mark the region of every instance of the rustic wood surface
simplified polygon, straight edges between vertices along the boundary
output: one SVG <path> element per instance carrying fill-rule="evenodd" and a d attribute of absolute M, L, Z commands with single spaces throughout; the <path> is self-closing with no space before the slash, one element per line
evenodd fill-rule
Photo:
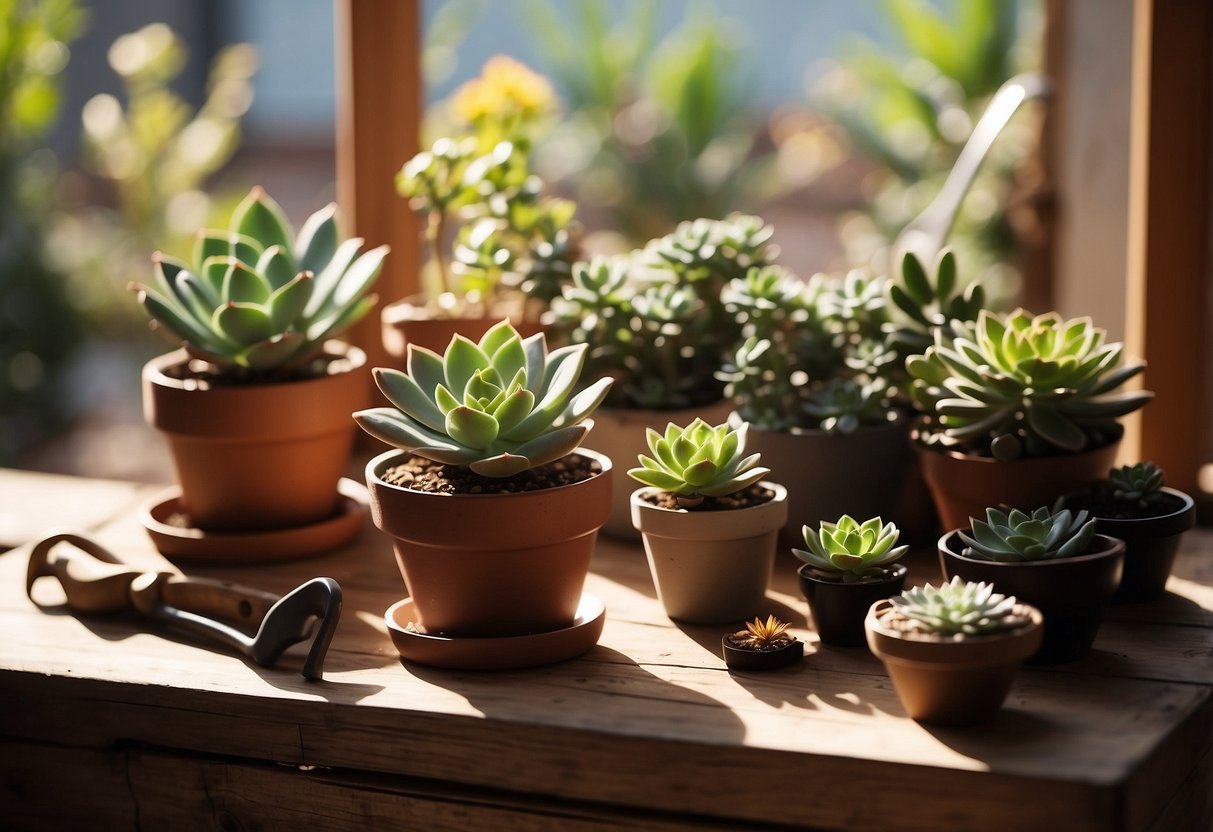
<path fill-rule="evenodd" d="M 717 652 L 725 627 L 678 627 L 659 609 L 640 547 L 603 540 L 586 589 L 604 599 L 608 613 L 601 643 L 584 657 L 547 668 L 485 673 L 446 671 L 402 664 L 385 632 L 383 611 L 404 593 L 388 544 L 369 523 L 360 539 L 342 552 L 284 565 L 187 571 L 281 593 L 316 575 L 334 576 L 345 590 L 345 609 L 319 684 L 300 677 L 305 646 L 297 646 L 272 670 L 167 633 L 145 632 L 131 615 L 79 617 L 57 607 L 63 596 L 50 578 L 36 585 L 37 608 L 23 593 L 28 545 L 0 556 L 0 761 L 6 797 L 5 825 L 31 829 L 95 818 L 106 828 L 186 826 L 293 829 L 309 820 L 324 828 L 549 829 L 723 827 L 888 829 L 1206 829 L 1213 783 L 1213 534 L 1191 532 L 1164 601 L 1114 608 L 1087 659 L 1061 667 L 1024 669 L 1002 713 L 988 727 L 936 729 L 907 720 L 879 662 L 865 650 L 822 647 L 808 625 L 791 555 L 781 555 L 769 601 L 809 646 L 801 667 L 767 674 L 730 674 Z M 116 484 L 42 479 L 34 491 L 13 486 L 20 475 L 0 471 L 0 492 L 11 496 L 7 510 L 25 514 L 20 503 L 63 506 L 52 526 L 80 527 L 127 562 L 148 568 L 174 569 L 153 549 L 128 500 L 107 503 L 112 522 L 98 526 L 93 502 L 77 497 L 95 487 L 100 505 Z M 911 553 L 911 584 L 937 578 L 933 554 Z M 61 797 L 68 788 L 80 799 L 70 806 Z"/>

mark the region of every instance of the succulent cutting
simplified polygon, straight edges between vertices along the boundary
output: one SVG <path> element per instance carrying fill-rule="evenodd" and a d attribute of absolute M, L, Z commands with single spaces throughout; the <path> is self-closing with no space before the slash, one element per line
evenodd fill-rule
<path fill-rule="evenodd" d="M 227 231 L 207 230 L 199 233 L 191 264 L 158 253 L 154 259 L 156 288 L 133 283 L 131 287 L 156 325 L 181 342 L 192 356 L 210 362 L 223 374 L 236 377 L 261 376 L 302 366 L 317 356 L 325 340 L 338 335 L 366 314 L 377 299 L 369 293 L 388 250 L 384 245 L 363 253 L 361 238 L 340 239 L 334 204 L 312 214 L 296 235 L 281 209 L 261 188 L 254 188 L 235 209 Z"/>
<path fill-rule="evenodd" d="M 494 325 L 477 344 L 456 334 L 442 356 L 413 344 L 408 348 L 407 373 L 378 367 L 374 373 L 378 387 L 394 406 L 356 412 L 355 419 L 371 435 L 411 453 L 440 463 L 464 466 L 481 475 L 500 479 L 557 460 L 576 449 L 591 426 L 584 422 L 601 402 L 611 385 L 611 379 L 601 379 L 573 396 L 585 359 L 586 345 L 565 346 L 549 353 L 542 333 L 523 340 L 507 320 Z"/>
<path fill-rule="evenodd" d="M 986 509 L 986 521 L 972 519 L 971 531 L 959 531 L 959 538 L 966 545 L 962 553 L 965 557 L 980 560 L 1007 562 L 1037 561 L 1071 557 L 1084 554 L 1089 550 L 1095 531 L 1096 522 L 1085 510 L 1075 513 L 1068 509 L 1053 510 L 1043 507 L 1028 513 L 1017 509 L 1006 512 L 992 508 Z"/>
<path fill-rule="evenodd" d="M 985 582 L 968 582 L 955 575 L 950 581 L 937 587 L 930 584 L 912 588 L 890 599 L 895 611 L 905 617 L 911 630 L 950 637 L 990 635 L 1023 626 L 1029 619 L 1018 610 L 1016 597 L 995 593 L 993 584 Z"/>
<path fill-rule="evenodd" d="M 705 497 L 719 497 L 739 492 L 760 480 L 771 471 L 759 465 L 760 454 L 745 455 L 747 424 L 731 430 L 727 424 L 712 426 L 699 418 L 683 428 L 669 422 L 663 435 L 652 428 L 646 429 L 647 444 L 653 456 L 639 455 L 641 466 L 628 471 L 629 475 L 640 483 L 677 495 L 686 505 Z"/>
<path fill-rule="evenodd" d="M 883 575 L 887 567 L 899 559 L 908 549 L 908 545 L 896 546 L 900 532 L 894 523 L 884 523 L 879 516 L 860 523 L 848 515 L 844 515 L 836 522 L 823 521 L 816 531 L 806 525 L 801 528 L 807 549 L 793 549 L 793 553 L 804 562 L 823 572 L 836 574 L 843 582 L 850 583 Z"/>

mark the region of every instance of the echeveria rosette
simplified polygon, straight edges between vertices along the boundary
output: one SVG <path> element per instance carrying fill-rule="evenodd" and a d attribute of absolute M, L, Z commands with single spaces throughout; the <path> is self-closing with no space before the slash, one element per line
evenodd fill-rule
<path fill-rule="evenodd" d="M 1153 462 L 1146 461 L 1114 469 L 1110 472 L 1109 483 L 1113 499 L 1126 502 L 1140 502 L 1145 503 L 1156 499 L 1164 483 L 1164 472 Z"/>
<path fill-rule="evenodd" d="M 549 353 L 542 333 L 523 340 L 507 320 L 494 325 L 477 343 L 456 334 L 442 356 L 412 344 L 408 346 L 407 373 L 377 367 L 374 377 L 381 391 L 394 406 L 358 411 L 354 419 L 371 435 L 415 455 L 441 463 L 468 467 L 479 475 L 502 479 L 557 460 L 576 449 L 592 425 L 583 422 L 598 407 L 611 385 L 611 379 L 601 379 L 573 396 L 585 358 L 585 344 L 562 347 Z"/>
<path fill-rule="evenodd" d="M 961 554 L 972 559 L 1003 562 L 1022 562 L 1059 559 L 1085 554 L 1089 550 L 1095 531 L 1095 518 L 1088 519 L 1088 512 L 1063 509 L 1053 512 L 1043 507 L 1028 513 L 1017 509 L 1006 512 L 992 508 L 986 509 L 986 521 L 971 519 L 971 532 L 959 531 L 958 536 L 965 546 Z"/>
<path fill-rule="evenodd" d="M 1115 391 L 1145 368 L 1140 362 L 1118 367 L 1123 345 L 1104 343 L 1105 331 L 1093 326 L 1089 318 L 1065 320 L 1055 313 L 1034 316 L 1021 309 L 1005 317 L 983 310 L 974 324 L 957 326 L 954 338 L 937 329 L 933 346 L 906 361 L 913 380 L 912 395 L 916 406 L 927 415 L 926 440 L 987 454 L 1003 461 L 1084 450 L 1114 441 L 1123 431 L 1116 419 L 1142 407 L 1153 395 L 1146 391 Z"/>
<path fill-rule="evenodd" d="M 968 582 L 955 575 L 950 581 L 937 587 L 930 584 L 912 588 L 890 599 L 894 609 L 908 620 L 911 629 L 924 633 L 954 638 L 989 635 L 1010 630 L 1024 625 L 1028 620 L 1017 607 L 1017 598 L 994 592 L 993 584 L 986 582 Z"/>
<path fill-rule="evenodd" d="M 721 497 L 739 492 L 761 480 L 771 471 L 759 465 L 760 454 L 745 455 L 747 424 L 732 429 L 726 424 L 712 426 L 698 418 L 684 428 L 669 422 L 663 435 L 650 427 L 646 429 L 647 443 L 652 456 L 642 454 L 638 456 L 640 467 L 628 470 L 629 476 L 641 483 L 692 501 L 707 497 Z"/>
<path fill-rule="evenodd" d="M 848 515 L 844 515 L 836 522 L 823 521 L 815 531 L 806 525 L 801 528 L 807 549 L 793 549 L 793 553 L 801 560 L 820 571 L 837 574 L 844 582 L 854 582 L 881 576 L 889 565 L 901 558 L 908 549 L 908 545 L 896 546 L 900 532 L 894 523 L 884 523 L 879 516 L 860 523 Z"/>
<path fill-rule="evenodd" d="M 365 315 L 377 300 L 369 292 L 380 271 L 388 249 L 385 245 L 363 253 L 360 237 L 341 241 L 334 204 L 312 214 L 296 235 L 279 206 L 261 188 L 254 188 L 233 212 L 228 231 L 206 230 L 199 232 L 191 264 L 158 253 L 153 259 L 156 288 L 131 284 L 154 323 L 181 341 L 190 355 L 212 363 L 223 374 L 239 377 L 292 369 L 313 359 L 321 351 L 324 341 L 338 335 Z"/>

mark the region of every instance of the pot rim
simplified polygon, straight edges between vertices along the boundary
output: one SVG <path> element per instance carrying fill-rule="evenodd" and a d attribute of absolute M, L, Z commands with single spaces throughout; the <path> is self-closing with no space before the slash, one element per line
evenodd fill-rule
<path fill-rule="evenodd" d="M 640 498 L 641 494 L 655 493 L 667 493 L 662 489 L 652 486 L 642 486 L 635 489 L 629 494 L 629 503 L 640 505 L 643 509 L 675 515 L 733 515 L 755 511 L 781 502 L 785 502 L 787 497 L 786 487 L 777 483 L 766 480 L 762 480 L 755 484 L 771 489 L 776 494 L 771 499 L 759 504 L 733 509 L 711 512 L 693 512 L 686 509 L 670 509 L 654 505 Z"/>
<path fill-rule="evenodd" d="M 883 583 L 894 582 L 901 578 L 908 572 L 908 568 L 904 563 L 895 562 L 887 567 L 889 573 L 877 579 L 872 580 L 849 582 L 827 580 L 816 577 L 813 573 L 822 571 L 808 563 L 802 563 L 797 570 L 798 577 L 820 584 L 835 586 L 871 586 Z"/>
<path fill-rule="evenodd" d="M 1043 613 L 1033 605 L 1017 600 L 1014 609 L 1023 611 L 1030 619 L 1028 623 L 1013 630 L 984 635 L 967 635 L 958 640 L 944 640 L 927 634 L 895 630 L 884 625 L 881 617 L 893 608 L 892 599 L 882 599 L 873 603 L 865 617 L 865 626 L 887 638 L 917 644 L 936 645 L 943 649 L 965 645 L 988 644 L 1013 640 L 1021 637 L 1042 626 L 1044 619 Z"/>
<path fill-rule="evenodd" d="M 360 370 L 368 363 L 366 352 L 351 343 L 338 339 L 330 339 L 324 343 L 325 350 L 339 350 L 341 358 L 350 361 L 351 367 L 311 377 L 279 381 L 238 382 L 232 384 L 203 388 L 187 385 L 184 380 L 168 375 L 165 370 L 194 360 L 184 347 L 152 357 L 144 364 L 143 376 L 146 381 L 159 387 L 181 392 L 201 394 L 219 391 L 231 391 L 244 389 L 283 388 L 317 383 Z"/>
<path fill-rule="evenodd" d="M 899 411 L 896 419 L 890 420 L 886 424 L 866 425 L 861 425 L 859 429 L 852 433 L 830 433 L 818 428 L 804 428 L 794 426 L 786 430 L 770 430 L 750 425 L 749 430 L 751 434 L 781 435 L 819 437 L 837 437 L 841 439 L 851 439 L 864 435 L 870 435 L 874 433 L 885 433 L 904 430 L 909 423 L 910 419 L 908 415 Z M 729 413 L 728 420 L 730 425 L 736 425 L 743 422 L 739 415 L 738 411 L 734 410 Z"/>
<path fill-rule="evenodd" d="M 985 560 L 967 557 L 953 550 L 948 544 L 953 540 L 958 540 L 961 529 L 954 529 L 941 536 L 937 544 L 938 550 L 964 562 L 999 568 L 1010 567 L 1045 567 L 1088 562 L 1123 555 L 1126 543 L 1118 538 L 1097 532 L 1093 537 L 1093 545 L 1099 540 L 1103 547 L 1086 554 L 1063 558 L 1056 558 L 1045 560 L 1023 561 L 1001 561 Z"/>
<path fill-rule="evenodd" d="M 1109 530 L 1118 531 L 1130 531 L 1146 525 L 1157 525 L 1162 527 L 1158 530 L 1150 530 L 1150 536 L 1163 537 L 1181 533 L 1193 527 L 1195 523 L 1195 499 L 1182 490 L 1163 486 L 1160 491 L 1180 499 L 1182 503 L 1178 509 L 1166 513 L 1134 518 L 1116 518 L 1101 516 L 1087 509 L 1090 517 L 1096 519 L 1098 524 L 1106 524 Z M 1085 495 L 1086 491 L 1076 491 L 1066 495 L 1063 500 Z"/>
<path fill-rule="evenodd" d="M 921 453 L 937 455 L 941 457 L 981 465 L 1003 465 L 1010 466 L 1026 464 L 1042 464 L 1049 461 L 1070 460 L 1080 456 L 1097 454 L 1122 442 L 1122 437 L 1100 445 L 1086 448 L 1076 452 L 1034 457 L 1024 457 L 1008 462 L 1000 461 L 993 457 L 969 453 L 928 445 L 922 442 L 920 438 L 922 431 L 918 428 L 913 428 L 910 432 L 910 437 L 915 449 Z"/>
<path fill-rule="evenodd" d="M 374 482 L 376 487 L 421 498 L 464 499 L 473 500 L 519 498 L 541 494 L 555 494 L 567 489 L 576 488 L 596 479 L 611 471 L 613 464 L 610 458 L 605 455 L 587 448 L 578 447 L 569 454 L 578 454 L 599 462 L 602 471 L 584 480 L 555 487 L 519 492 L 478 494 L 457 494 L 426 492 L 386 482 L 379 474 L 381 470 L 386 470 L 387 464 L 394 457 L 416 456 L 407 451 L 397 448 L 392 448 L 372 458 L 366 465 L 365 474 L 368 482 Z"/>

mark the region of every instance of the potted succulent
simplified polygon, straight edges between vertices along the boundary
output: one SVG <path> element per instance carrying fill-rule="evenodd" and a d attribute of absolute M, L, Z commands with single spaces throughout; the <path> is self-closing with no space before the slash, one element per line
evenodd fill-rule
<path fill-rule="evenodd" d="M 363 351 L 333 339 L 362 317 L 377 300 L 369 293 L 388 250 L 383 246 L 362 253 L 362 239 L 341 240 L 333 204 L 311 216 L 296 235 L 279 206 L 259 188 L 254 188 L 234 210 L 228 231 L 200 231 L 191 264 L 159 253 L 154 258 L 155 286 L 131 284 L 154 326 L 183 348 L 151 360 L 143 369 L 144 410 L 149 423 L 163 431 L 170 445 L 182 493 L 180 502 L 192 525 L 205 532 L 257 531 L 305 526 L 331 518 L 339 503 L 338 482 L 347 461 L 354 434 L 347 414 L 370 394 Z"/>
<path fill-rule="evenodd" d="M 897 594 L 904 586 L 907 568 L 897 562 L 908 549 L 908 545 L 897 546 L 899 531 L 895 524 L 876 517 L 860 523 L 845 514 L 835 522 L 822 521 L 816 530 L 807 525 L 801 527 L 806 549 L 794 549 L 793 553 L 804 563 L 798 571 L 800 587 L 808 603 L 816 629 L 823 643 L 847 648 L 864 644 L 863 619 L 874 602 Z"/>
<path fill-rule="evenodd" d="M 545 194 L 543 182 L 531 171 L 530 152 L 536 133 L 555 110 L 555 97 L 547 80 L 511 58 L 497 55 L 486 63 L 482 75 L 457 89 L 448 108 L 460 128 L 410 159 L 396 176 L 397 190 L 424 219 L 424 237 L 430 255 L 422 281 L 424 291 L 386 306 L 382 313 L 384 345 L 390 354 L 404 361 L 406 343 L 416 343 L 434 351 L 442 350 L 456 331 L 476 341 L 497 321 L 508 317 L 524 336 L 541 330 L 541 317 L 568 278 L 576 250 L 572 238 L 575 203 Z"/>
<path fill-rule="evenodd" d="M 923 470 L 945 528 L 957 528 L 989 505 L 1004 505 L 1024 509 L 1053 503 L 1059 496 L 1092 483 L 1111 467 L 1123 430 L 1117 419 L 1143 406 L 1153 395 L 1147 391 L 1116 391 L 1145 367 L 1140 362 L 1119 366 L 1122 344 L 1104 344 L 1105 334 L 1086 318 L 1067 320 L 1055 313 L 1034 316 L 1020 308 L 1006 317 L 983 310 L 974 324 L 957 323 L 952 334 L 936 329 L 934 344 L 906 362 L 913 380 L 912 399 L 923 415 L 916 434 Z"/>
<path fill-rule="evenodd" d="M 759 465 L 759 454 L 745 455 L 747 426 L 709 425 L 698 418 L 683 429 L 670 422 L 663 435 L 650 428 L 645 431 L 651 456 L 639 454 L 640 467 L 629 470 L 628 475 L 643 485 L 629 496 L 633 522 L 641 534 L 657 594 L 670 618 L 689 623 L 723 623 L 744 620 L 762 606 L 773 565 L 777 534 L 787 515 L 786 489 L 762 479 L 770 470 Z"/>
<path fill-rule="evenodd" d="M 738 337 L 735 321 L 722 304 L 721 293 L 729 281 L 745 275 L 750 267 L 768 264 L 778 251 L 769 241 L 774 230 L 757 217 L 734 214 L 722 220 L 700 219 L 681 223 L 672 233 L 649 242 L 643 249 L 574 265 L 572 280 L 553 303 L 554 330 L 565 343 L 588 343 L 587 366 L 593 376 L 609 376 L 617 381 L 599 414 L 588 444 L 621 464 L 643 453 L 645 430 L 672 422 L 683 424 L 700 417 L 714 425 L 724 421 L 732 407 L 723 396 L 723 384 L 715 375 Z M 635 540 L 628 500 L 631 489 L 624 478 L 618 478 L 610 518 L 603 531 L 617 537 Z"/>
<path fill-rule="evenodd" d="M 759 617 L 746 624 L 745 629 L 722 636 L 722 654 L 729 670 L 754 671 L 779 669 L 794 664 L 803 658 L 804 644 L 787 632 L 788 625 L 769 614 L 765 621 Z"/>
<path fill-rule="evenodd" d="M 1066 495 L 1062 505 L 1073 510 L 1086 510 L 1094 517 L 1096 532 L 1125 541 L 1124 573 L 1112 600 L 1117 603 L 1155 600 L 1163 594 L 1183 533 L 1192 527 L 1195 521 L 1195 503 L 1191 496 L 1179 490 L 1164 487 L 1164 474 L 1157 465 L 1149 461 L 1113 469 L 1108 477 L 1085 490 Z"/>
<path fill-rule="evenodd" d="M 956 577 L 938 587 L 927 584 L 873 604 L 864 623 L 869 648 L 884 663 L 904 708 L 912 719 L 943 725 L 974 724 L 992 719 L 1005 701 L 1019 666 L 1038 649 L 1042 638 L 1042 615 L 1038 609 L 996 592 L 990 583 L 971 583 Z"/>
<path fill-rule="evenodd" d="M 1083 511 L 1036 509 L 1030 513 L 1015 509 L 1004 511 L 988 508 L 984 520 L 972 519 L 970 529 L 956 529 L 944 535 L 937 544 L 944 575 L 992 583 L 998 589 L 1040 609 L 1045 618 L 1042 646 L 1031 660 L 1038 663 L 1059 663 L 1079 659 L 1089 650 L 1121 575 L 1125 547 L 1123 541 L 1096 533 L 1096 522 Z"/>
<path fill-rule="evenodd" d="M 392 406 L 359 411 L 354 417 L 363 430 L 397 448 L 371 459 L 366 470 L 373 520 L 392 539 L 398 563 L 422 627 L 449 636 L 504 636 L 546 632 L 570 625 L 578 608 L 597 532 L 609 509 L 611 460 L 578 447 L 590 427 L 585 422 L 611 387 L 607 378 L 574 395 L 586 351 L 584 344 L 548 351 L 543 333 L 523 339 L 506 320 L 492 327 L 477 343 L 456 334 L 442 356 L 412 343 L 408 348 L 408 372 L 376 368 L 375 381 Z"/>

